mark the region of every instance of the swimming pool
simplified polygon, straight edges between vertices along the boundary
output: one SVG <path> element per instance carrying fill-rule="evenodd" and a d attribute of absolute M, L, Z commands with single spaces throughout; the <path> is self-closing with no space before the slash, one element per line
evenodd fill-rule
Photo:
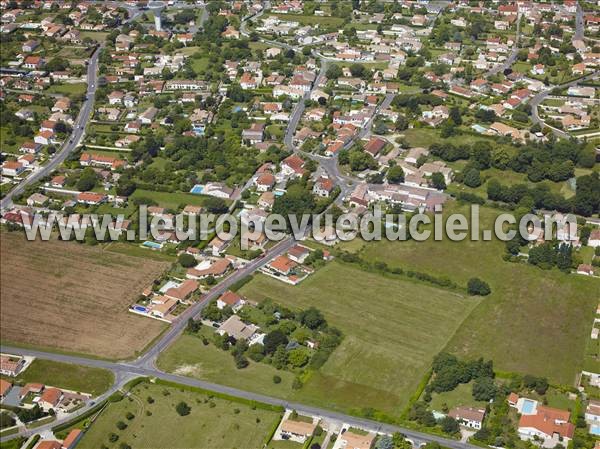
<path fill-rule="evenodd" d="M 190 191 L 190 193 L 195 194 L 202 194 L 204 189 L 204 186 L 199 184 L 197 184 L 193 186 L 193 187 Z"/>
<path fill-rule="evenodd" d="M 162 244 L 150 241 L 145 241 L 142 245 L 153 249 L 160 249 L 162 248 Z"/>
<path fill-rule="evenodd" d="M 136 312 L 146 313 L 148 312 L 147 308 L 143 306 L 138 305 L 134 305 L 136 306 L 133 306 L 133 310 L 138 311 Z"/>
<path fill-rule="evenodd" d="M 600 435 L 600 424 L 592 424 L 590 427 L 590 434 L 595 435 Z"/>
<path fill-rule="evenodd" d="M 521 408 L 521 413 L 524 414 L 532 414 L 534 410 L 535 406 L 535 402 L 527 399 L 523 401 L 523 404 Z"/>

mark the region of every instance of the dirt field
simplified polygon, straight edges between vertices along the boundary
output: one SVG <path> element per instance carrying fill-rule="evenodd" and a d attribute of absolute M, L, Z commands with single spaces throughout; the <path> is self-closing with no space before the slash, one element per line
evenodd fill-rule
<path fill-rule="evenodd" d="M 107 252 L 99 246 L 92 247 L 81 244 L 57 241 L 41 242 L 27 242 L 21 233 L 0 233 L 0 278 L 1 336 L 4 343 L 12 342 L 90 354 L 107 358 L 127 358 L 142 350 L 166 326 L 158 321 L 134 315 L 126 311 L 130 303 L 167 267 L 168 263 Z"/>

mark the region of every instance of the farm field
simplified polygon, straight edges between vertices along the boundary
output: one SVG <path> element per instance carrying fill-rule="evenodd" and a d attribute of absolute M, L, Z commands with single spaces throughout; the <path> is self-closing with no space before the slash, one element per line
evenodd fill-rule
<path fill-rule="evenodd" d="M 113 359 L 131 357 L 152 341 L 166 327 L 162 323 L 134 315 L 127 311 L 129 304 L 163 271 L 169 267 L 168 263 L 117 254 L 105 251 L 99 246 L 91 247 L 82 244 L 57 241 L 27 241 L 21 233 L 2 232 L 0 236 L 1 286 L 0 294 L 2 337 L 4 343 L 49 348 Z"/>
<path fill-rule="evenodd" d="M 483 357 L 494 360 L 495 369 L 546 376 L 553 382 L 571 385 L 582 366 L 586 341 L 592 324 L 600 292 L 600 282 L 586 277 L 565 274 L 557 270 L 547 271 L 525 264 L 516 264 L 503 261 L 504 243 L 499 241 L 483 242 L 462 241 L 455 242 L 445 239 L 440 242 L 429 240 L 425 242 L 395 242 L 385 241 L 370 243 L 364 246 L 359 254 L 368 261 L 382 261 L 393 267 L 416 270 L 439 276 L 444 276 L 464 285 L 472 277 L 478 277 L 489 283 L 492 290 L 491 295 L 483 299 L 450 340 L 446 349 L 460 356 L 470 358 Z M 493 218 L 501 212 L 488 208 L 481 208 L 481 229 L 492 229 Z M 452 212 L 461 211 L 469 216 L 467 209 L 454 206 Z"/>
<path fill-rule="evenodd" d="M 32 363 L 25 371 L 21 373 L 15 378 L 9 380 L 21 383 L 41 383 L 69 390 L 81 392 L 90 393 L 94 396 L 98 396 L 107 390 L 112 384 L 114 379 L 113 374 L 109 371 L 102 369 L 51 361 L 49 360 L 36 359 Z"/>
<path fill-rule="evenodd" d="M 101 447 L 118 448 L 123 442 L 135 448 L 209 448 L 255 448 L 262 447 L 271 430 L 280 419 L 279 413 L 258 408 L 254 410 L 248 405 L 217 398 L 210 398 L 203 393 L 148 383 L 142 383 L 133 388 L 130 397 L 114 403 L 110 403 L 93 425 L 89 429 L 77 447 L 81 449 L 97 449 Z M 190 415 L 180 416 L 175 409 L 177 404 L 183 401 L 191 408 Z M 127 429 L 119 430 L 116 424 L 119 420 L 127 424 Z M 119 439 L 114 442 L 109 442 L 109 436 L 114 433 Z M 129 420 L 125 416 L 131 412 L 135 417 Z M 153 402 L 149 403 L 149 397 Z"/>
<path fill-rule="evenodd" d="M 477 304 L 479 300 L 425 285 L 366 272 L 333 261 L 297 286 L 293 287 L 263 275 L 258 275 L 239 292 L 251 300 L 260 301 L 267 298 L 295 308 L 318 307 L 332 326 L 338 327 L 344 334 L 344 340 L 320 370 L 309 374 L 301 390 L 291 390 L 292 373 L 278 370 L 264 364 L 252 364 L 244 370 L 236 370 L 231 354 L 217 349 L 211 344 L 204 347 L 197 337 L 185 336 L 159 358 L 159 366 L 167 370 L 258 392 L 310 403 L 328 408 L 359 413 L 362 408 L 372 407 L 389 415 L 398 416 L 426 372 L 433 356 L 441 350 L 462 321 Z M 282 376 L 281 384 L 276 385 L 271 381 L 274 374 Z"/>

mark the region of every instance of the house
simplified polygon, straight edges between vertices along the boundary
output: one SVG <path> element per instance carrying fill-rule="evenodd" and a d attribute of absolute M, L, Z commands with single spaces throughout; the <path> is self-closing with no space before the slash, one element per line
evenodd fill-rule
<path fill-rule="evenodd" d="M 316 427 L 316 423 L 300 421 L 293 420 L 288 418 L 282 422 L 281 427 L 281 435 L 287 437 L 287 439 L 291 440 L 298 443 L 304 443 L 306 439 L 312 436 L 314 431 Z"/>
<path fill-rule="evenodd" d="M 16 161 L 5 161 L 2 165 L 2 174 L 5 176 L 13 176 L 11 177 L 19 176 L 25 169 L 25 165 L 20 162 Z"/>
<path fill-rule="evenodd" d="M 283 160 L 281 164 L 281 169 L 284 175 L 288 176 L 299 177 L 303 175 L 305 171 L 303 168 L 305 163 L 303 159 L 296 155 L 292 154 Z"/>
<path fill-rule="evenodd" d="M 11 389 L 13 384 L 3 379 L 0 379 L 0 400 L 4 399 Z"/>
<path fill-rule="evenodd" d="M 39 144 L 42 145 L 48 145 L 54 142 L 54 131 L 48 130 L 44 130 L 39 132 L 39 134 L 34 137 L 34 142 Z"/>
<path fill-rule="evenodd" d="M 590 400 L 586 408 L 585 415 L 585 419 L 588 424 L 596 424 L 600 423 L 600 401 L 596 400 Z"/>
<path fill-rule="evenodd" d="M 290 274 L 292 271 L 298 264 L 286 256 L 282 255 L 276 258 L 267 265 L 267 269 L 268 268 L 276 273 L 286 276 Z"/>
<path fill-rule="evenodd" d="M 34 142 L 30 141 L 26 141 L 28 142 L 25 142 L 20 146 L 19 151 L 23 153 L 33 154 L 37 154 L 41 149 L 42 145 L 39 143 Z"/>
<path fill-rule="evenodd" d="M 76 199 L 78 203 L 82 203 L 88 205 L 95 205 L 103 203 L 107 200 L 107 196 L 103 194 L 94 192 L 82 192 L 77 195 Z"/>
<path fill-rule="evenodd" d="M 485 409 L 479 409 L 471 407 L 461 407 L 463 406 L 452 409 L 448 414 L 448 416 L 452 417 L 462 425 L 470 428 L 478 430 L 482 428 L 482 424 L 486 413 Z"/>
<path fill-rule="evenodd" d="M 371 137 L 369 141 L 364 145 L 364 150 L 369 153 L 375 158 L 385 146 L 387 143 L 386 141 L 378 137 Z"/>
<path fill-rule="evenodd" d="M 593 247 L 595 248 L 600 246 L 600 229 L 596 228 L 591 231 L 588 241 L 588 246 Z"/>
<path fill-rule="evenodd" d="M 107 95 L 108 99 L 110 105 L 121 105 L 125 94 L 121 91 L 113 91 Z"/>
<path fill-rule="evenodd" d="M 41 68 L 44 64 L 45 62 L 43 58 L 39 56 L 29 56 L 25 58 L 25 59 L 22 66 L 24 68 L 36 70 Z"/>
<path fill-rule="evenodd" d="M 60 389 L 54 388 L 45 388 L 39 400 L 38 404 L 44 411 L 48 411 L 57 407 L 63 397 L 63 393 Z"/>
<path fill-rule="evenodd" d="M 216 332 L 222 336 L 226 334 L 236 340 L 247 340 L 251 338 L 259 329 L 257 325 L 251 324 L 246 324 L 240 319 L 238 315 L 233 315 L 220 325 Z"/>
<path fill-rule="evenodd" d="M 314 194 L 323 197 L 329 197 L 333 190 L 335 186 L 334 182 L 330 178 L 320 177 L 315 183 L 312 190 Z"/>
<path fill-rule="evenodd" d="M 36 445 L 36 449 L 61 449 L 62 447 L 61 443 L 55 440 L 42 440 Z"/>
<path fill-rule="evenodd" d="M 165 318 L 176 308 L 179 303 L 179 301 L 175 299 L 169 298 L 165 298 L 165 300 L 159 303 L 152 306 L 151 310 L 151 314 L 156 317 L 161 318 Z"/>
<path fill-rule="evenodd" d="M 38 383 L 27 383 L 25 386 L 21 387 L 21 388 L 19 392 L 19 397 L 21 400 L 25 398 L 28 394 L 32 393 L 33 394 L 41 394 L 45 387 L 44 384 Z"/>
<path fill-rule="evenodd" d="M 274 206 L 275 196 L 273 192 L 268 191 L 261 194 L 259 198 L 257 203 L 259 207 L 266 209 L 270 209 Z"/>
<path fill-rule="evenodd" d="M 341 440 L 343 449 L 370 449 L 373 445 L 374 440 L 376 435 L 373 433 L 368 433 L 365 435 L 356 433 L 348 429 L 349 430 L 342 431 L 338 438 Z"/>
<path fill-rule="evenodd" d="M 223 258 L 215 261 L 205 268 L 190 268 L 186 273 L 186 277 L 190 279 L 202 279 L 206 278 L 210 276 L 214 277 L 218 277 L 222 276 L 227 273 L 231 265 L 231 261 L 227 258 Z"/>
<path fill-rule="evenodd" d="M 49 199 L 48 197 L 38 192 L 35 192 L 27 198 L 27 205 L 31 207 L 34 206 L 41 206 L 47 203 Z"/>
<path fill-rule="evenodd" d="M 533 66 L 530 71 L 532 75 L 544 75 L 545 73 L 545 66 L 542 64 L 537 64 Z"/>
<path fill-rule="evenodd" d="M 256 190 L 259 192 L 265 192 L 271 190 L 275 184 L 275 177 L 272 173 L 266 172 L 260 174 L 255 180 Z"/>
<path fill-rule="evenodd" d="M 189 299 L 199 288 L 198 282 L 190 279 L 185 279 L 179 286 L 168 289 L 164 294 L 165 297 L 173 299 L 180 301 L 184 301 Z"/>
<path fill-rule="evenodd" d="M 158 113 L 158 109 L 156 107 L 152 106 L 148 108 L 138 117 L 140 123 L 148 125 L 151 124 L 155 117 Z"/>
<path fill-rule="evenodd" d="M 20 356 L 12 355 L 1 354 L 0 357 L 0 374 L 7 376 L 14 377 L 18 375 L 26 364 L 26 359 Z"/>
<path fill-rule="evenodd" d="M 133 121 L 127 123 L 124 128 L 125 132 L 132 133 L 137 133 L 140 131 L 141 127 L 141 123 L 138 121 Z"/>
<path fill-rule="evenodd" d="M 570 440 L 573 436 L 575 427 L 570 421 L 570 412 L 541 405 L 538 405 L 535 414 L 525 414 L 520 417 L 518 425 L 518 431 L 519 435 L 522 440 L 531 440 L 536 437 L 554 446 L 555 445 L 550 442 L 562 438 L 562 443 L 567 445 Z"/>
<path fill-rule="evenodd" d="M 253 123 L 250 128 L 246 129 L 242 131 L 242 140 L 247 141 L 252 145 L 262 142 L 264 138 L 264 131 L 265 125 L 262 123 Z"/>
<path fill-rule="evenodd" d="M 77 444 L 83 435 L 83 431 L 80 429 L 72 429 L 62 443 L 61 449 L 73 449 Z"/>
<path fill-rule="evenodd" d="M 299 244 L 297 244 L 288 250 L 288 255 L 289 259 L 297 263 L 302 264 L 310 254 L 310 250 L 306 247 Z"/>
<path fill-rule="evenodd" d="M 228 290 L 217 299 L 217 308 L 221 310 L 228 306 L 235 312 L 241 308 L 245 303 L 244 298 L 232 291 Z"/>
<path fill-rule="evenodd" d="M 22 46 L 22 51 L 28 53 L 30 53 L 34 51 L 39 45 L 39 41 L 33 40 L 27 40 Z"/>

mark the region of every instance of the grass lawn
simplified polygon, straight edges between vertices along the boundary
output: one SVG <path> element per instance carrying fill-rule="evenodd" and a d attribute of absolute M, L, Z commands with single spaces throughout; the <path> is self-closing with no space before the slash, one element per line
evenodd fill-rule
<path fill-rule="evenodd" d="M 533 266 L 503 262 L 504 244 L 498 241 L 484 242 L 472 242 L 468 240 L 453 242 L 446 238 L 442 241 L 408 242 L 383 241 L 366 245 L 362 253 L 365 259 L 384 261 L 390 265 L 427 272 L 432 275 L 445 276 L 464 285 L 472 277 L 479 277 L 490 284 L 493 293 L 481 301 L 450 340 L 446 349 L 463 357 L 473 358 L 482 356 L 493 360 L 496 369 L 546 376 L 553 382 L 572 385 L 576 372 L 581 371 L 586 342 L 594 316 L 600 289 L 598 280 L 563 273 L 556 270 L 545 271 Z M 501 212 L 488 208 L 481 208 L 481 229 L 492 229 L 493 218 Z M 451 212 L 461 212 L 469 216 L 466 208 L 450 202 L 451 207 L 446 206 L 446 216 Z"/>
<path fill-rule="evenodd" d="M 317 24 L 321 26 L 327 27 L 332 26 L 338 27 L 342 25 L 344 21 L 344 19 L 338 17 L 316 16 L 312 15 L 290 14 L 270 14 L 270 16 L 274 16 L 278 18 L 283 21 L 288 21 L 297 22 L 303 25 L 312 25 Z"/>
<path fill-rule="evenodd" d="M 199 206 L 203 205 L 207 197 L 205 196 L 195 194 L 178 192 L 177 193 L 153 191 L 141 189 L 137 189 L 130 197 L 130 201 L 139 198 L 147 198 L 156 202 L 159 206 L 171 209 L 176 209 L 181 205 L 194 205 Z"/>
<path fill-rule="evenodd" d="M 432 399 L 428 409 L 442 412 L 444 405 L 450 410 L 455 407 L 461 406 L 472 407 L 480 407 L 485 408 L 487 403 L 484 401 L 476 401 L 472 395 L 472 382 L 465 384 L 460 384 L 452 391 L 440 393 L 441 394 L 432 393 Z"/>
<path fill-rule="evenodd" d="M 32 363 L 27 369 L 16 378 L 17 381 L 25 383 L 40 383 L 70 390 L 81 392 L 90 393 L 94 396 L 98 396 L 107 390 L 112 384 L 114 380 L 113 374 L 109 371 L 102 369 L 52 361 L 48 360 L 36 359 Z"/>
<path fill-rule="evenodd" d="M 191 64 L 192 68 L 196 73 L 200 73 L 206 70 L 209 64 L 209 58 L 207 57 L 202 57 L 204 58 L 193 59 Z"/>
<path fill-rule="evenodd" d="M 110 242 L 105 247 L 106 251 L 128 255 L 143 258 L 160 261 L 175 261 L 175 256 L 159 251 L 154 251 L 149 248 L 140 247 L 139 244 L 134 243 L 116 242 Z"/>
<path fill-rule="evenodd" d="M 482 135 L 476 136 L 469 134 L 462 134 L 445 139 L 440 137 L 440 130 L 429 128 L 413 128 L 401 132 L 411 147 L 422 147 L 429 148 L 434 143 L 442 143 L 447 142 L 455 145 L 470 144 L 476 141 L 490 141 L 495 142 L 495 138 Z"/>
<path fill-rule="evenodd" d="M 131 396 L 115 403 L 110 403 L 93 425 L 89 429 L 77 447 L 81 449 L 96 449 L 101 447 L 118 448 L 123 442 L 135 448 L 228 448 L 255 448 L 262 447 L 267 436 L 280 417 L 279 413 L 257 409 L 253 410 L 247 405 L 216 398 L 210 398 L 202 393 L 147 383 L 142 383 L 132 389 Z M 188 416 L 180 416 L 175 409 L 176 405 L 183 401 L 192 409 Z M 121 431 L 115 426 L 118 421 L 127 423 L 127 428 Z M 113 433 L 118 435 L 118 441 L 110 443 L 108 436 Z M 128 412 L 136 416 L 129 421 L 126 417 Z M 148 400 L 149 396 L 155 401 L 151 405 Z"/>
<path fill-rule="evenodd" d="M 292 400 L 298 400 L 333 409 L 356 412 L 365 407 L 372 407 L 391 415 L 398 416 L 429 367 L 432 357 L 441 350 L 466 316 L 477 305 L 478 300 L 424 285 L 365 272 L 348 265 L 332 262 L 295 287 L 263 275 L 257 276 L 240 290 L 240 294 L 250 299 L 258 301 L 268 298 L 296 308 L 315 306 L 322 311 L 330 324 L 342 330 L 345 338 L 320 371 L 310 373 L 301 390 L 291 390 L 292 372 L 278 371 L 268 365 L 251 363 L 250 367 L 243 370 L 236 370 L 232 355 L 217 349 L 212 344 L 204 346 L 197 337 L 184 336 L 159 357 L 159 366 L 166 370 Z M 282 382 L 276 385 L 271 381 L 274 374 L 282 376 Z"/>
<path fill-rule="evenodd" d="M 73 95 L 84 94 L 87 89 L 87 83 L 69 83 L 67 84 L 55 84 L 50 86 L 47 90 L 47 92 L 52 93 L 59 93 L 67 95 Z"/>

